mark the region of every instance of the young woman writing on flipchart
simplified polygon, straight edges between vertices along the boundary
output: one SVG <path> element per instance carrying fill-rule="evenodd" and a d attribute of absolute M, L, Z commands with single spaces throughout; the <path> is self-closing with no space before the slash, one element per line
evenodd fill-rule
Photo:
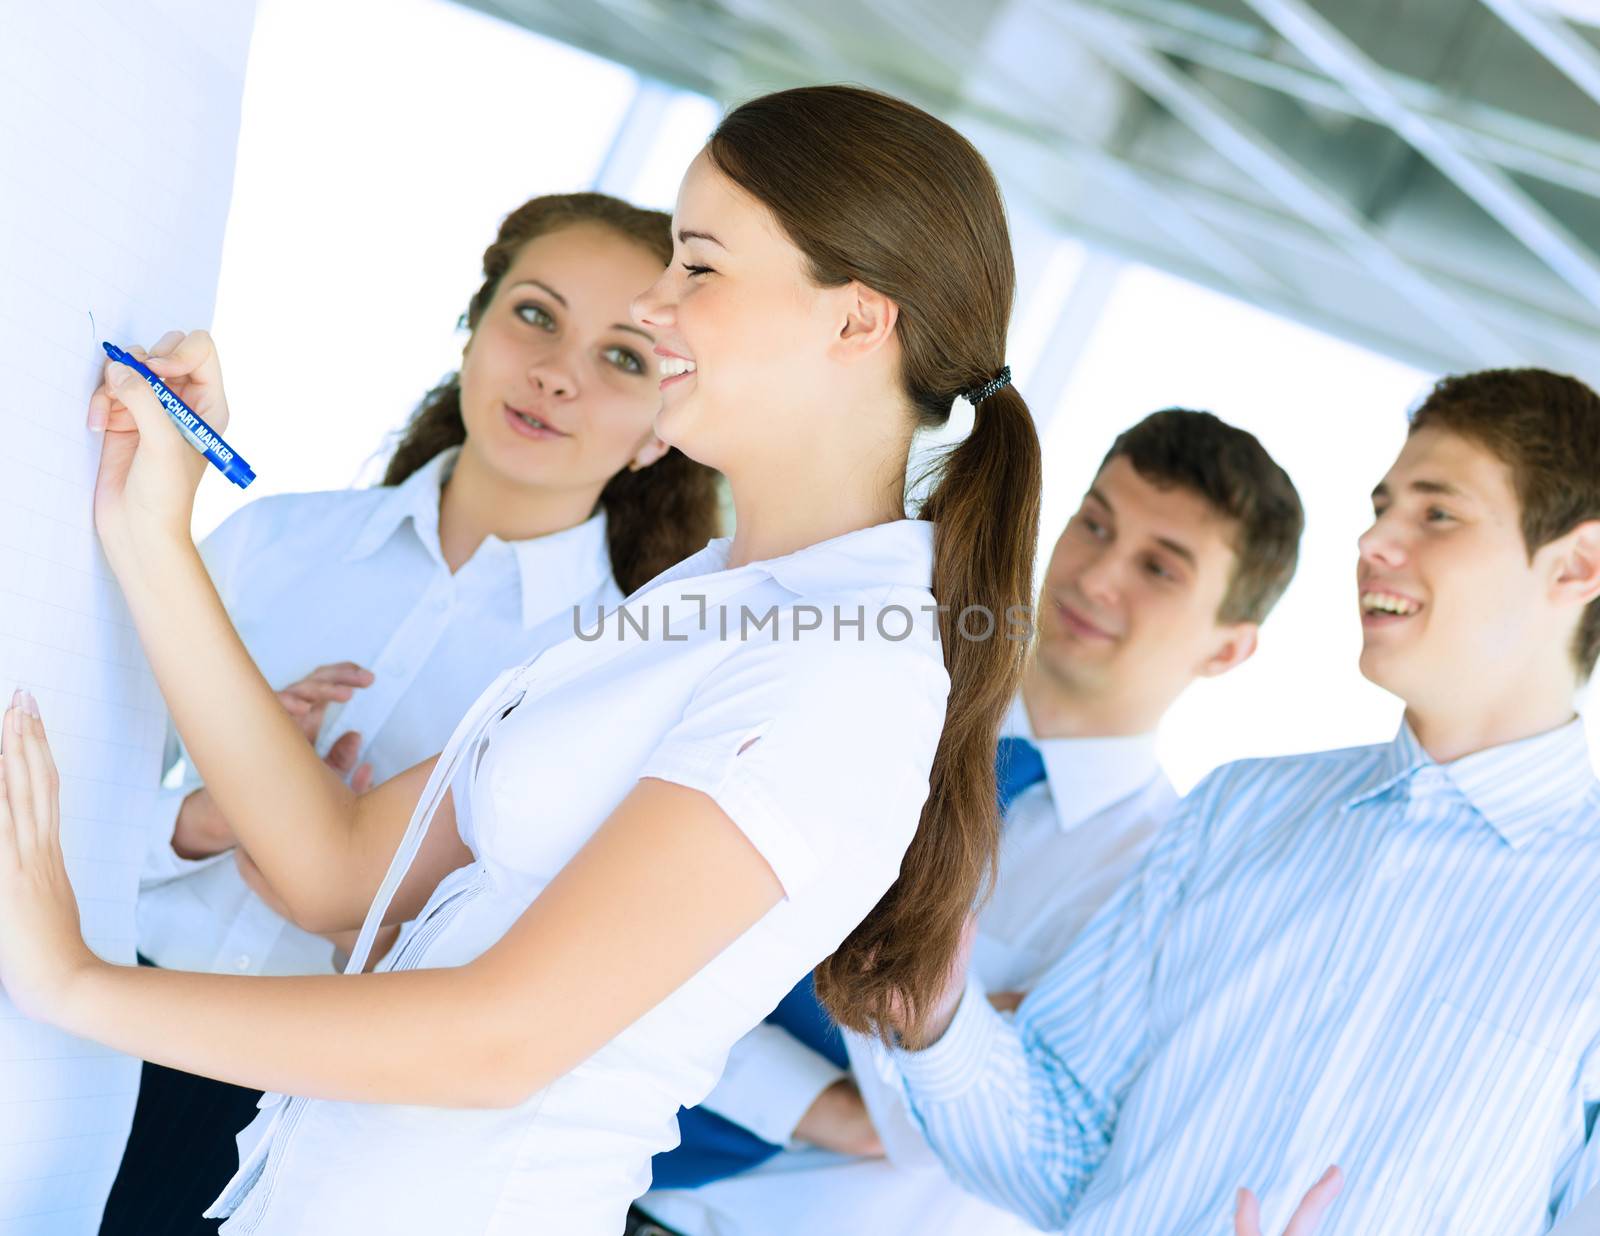
<path fill-rule="evenodd" d="M 9 710 L 4 738 L 7 813 L 0 821 L 0 979 L 31 1014 L 161 1063 L 298 1096 L 270 1103 L 242 1140 L 243 1167 L 217 1204 L 228 1232 L 529 1232 L 614 1236 L 657 1151 L 675 1142 L 675 1111 L 710 1090 L 728 1048 L 810 969 L 837 1020 L 869 1031 L 894 1018 L 915 1042 L 918 1013 L 941 987 L 995 846 L 993 743 L 1026 647 L 1008 621 L 1029 602 L 1040 481 L 1037 433 L 1003 366 L 1014 273 L 1002 205 L 989 167 L 956 131 L 910 105 L 851 87 L 815 87 L 763 97 L 731 111 L 686 175 L 674 213 L 675 261 L 633 308 L 665 362 L 658 437 L 728 476 L 738 530 L 656 578 L 594 630 L 504 674 L 468 712 L 442 754 L 358 797 L 314 756 L 238 643 L 187 535 L 200 462 L 130 374 L 107 376 L 122 410 L 105 443 L 96 522 L 178 726 L 227 819 L 304 926 L 337 930 L 367 916 L 346 976 L 254 978 L 107 967 L 83 948 L 55 839 L 53 801 L 37 709 Z M 961 393 L 976 402 L 976 422 L 914 520 L 904 518 L 905 470 L 913 431 L 942 424 Z M 188 338 L 158 366 L 214 425 L 227 412 L 207 341 Z M 367 942 L 381 920 L 414 921 L 374 974 L 361 974 Z M 741 636 L 744 613 L 771 611 L 786 630 Z"/>

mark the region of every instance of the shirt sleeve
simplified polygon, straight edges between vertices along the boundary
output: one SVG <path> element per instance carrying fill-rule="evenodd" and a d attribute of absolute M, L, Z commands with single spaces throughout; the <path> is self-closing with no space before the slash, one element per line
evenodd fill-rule
<path fill-rule="evenodd" d="M 646 762 L 640 774 L 699 789 L 714 800 L 765 858 L 792 899 L 833 862 L 893 849 L 895 866 L 917 827 L 943 720 L 948 680 L 937 645 L 890 640 L 873 632 L 870 619 L 861 638 L 830 638 L 830 632 L 813 631 L 797 639 L 756 636 L 738 645 L 698 686 L 683 713 Z"/>
<path fill-rule="evenodd" d="M 775 1145 L 789 1143 L 797 1124 L 824 1090 L 849 1075 L 778 1026 L 762 1023 L 738 1041 L 730 1051 L 721 1079 L 701 1105 Z"/>
<path fill-rule="evenodd" d="M 177 787 L 159 789 L 150 817 L 151 827 L 139 883 L 142 890 L 205 868 L 224 860 L 232 861 L 231 851 L 224 851 L 198 859 L 184 859 L 176 853 L 172 844 L 177 818 L 185 798 L 203 786 L 186 760 L 182 762 L 183 780 Z"/>
<path fill-rule="evenodd" d="M 1095 917 L 1009 1020 L 993 1009 L 981 984 L 971 975 L 952 1024 L 935 1044 L 922 1052 L 894 1051 L 910 1106 L 930 1144 L 962 1186 L 1050 1231 L 1065 1225 L 1109 1149 L 1119 1109 L 1142 1068 L 1149 1045 L 1151 981 L 1164 932 L 1200 852 L 1206 785 L 1202 785 L 1157 835 L 1143 863 Z"/>

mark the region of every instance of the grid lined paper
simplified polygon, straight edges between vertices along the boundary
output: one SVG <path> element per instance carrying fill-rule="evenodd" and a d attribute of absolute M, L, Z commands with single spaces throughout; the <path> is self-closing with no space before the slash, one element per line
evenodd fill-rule
<path fill-rule="evenodd" d="M 101 370 L 97 336 L 126 346 L 210 322 L 230 191 L 253 1 L 80 0 L 68 5 L 7 5 L 0 51 L 0 386 L 0 696 L 24 685 L 38 696 L 62 776 L 63 842 L 88 942 L 100 955 L 123 964 L 134 961 L 134 903 L 164 736 L 164 709 L 121 598 L 97 547 L 90 506 L 99 441 L 84 428 L 87 401 Z M 125 1143 L 138 1083 L 138 1062 L 21 1018 L 0 993 L 0 1236 L 61 1236 L 94 1232 Z"/>

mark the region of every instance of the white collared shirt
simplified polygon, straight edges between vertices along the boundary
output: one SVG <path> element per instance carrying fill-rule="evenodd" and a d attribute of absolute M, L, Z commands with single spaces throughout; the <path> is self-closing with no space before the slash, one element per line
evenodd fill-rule
<path fill-rule="evenodd" d="M 1136 865 L 1151 837 L 1176 807 L 1177 797 L 1157 761 L 1155 735 L 1098 739 L 1036 739 L 1019 696 L 1002 726 L 1002 734 L 1027 738 L 1041 750 L 1046 778 L 1014 798 L 1003 823 L 996 890 L 982 913 L 972 964 L 990 991 L 1025 989 L 1041 976 Z M 858 1083 L 889 1158 L 862 1160 L 796 1146 L 751 1171 L 692 1190 L 657 1191 L 640 1202 L 654 1218 L 691 1236 L 800 1236 L 813 1232 L 932 1236 L 998 1236 L 1035 1230 L 1015 1216 L 963 1191 L 948 1177 L 907 1111 L 892 1061 L 877 1059 L 855 1035 L 844 1035 Z M 807 1106 L 799 1102 L 809 1084 L 812 1098 L 838 1074 L 829 1063 L 774 1026 L 769 1037 L 748 1036 L 736 1047 L 739 1074 L 721 1081 L 705 1105 L 771 1141 L 784 1141 Z M 773 1123 L 789 1120 L 782 1132 Z"/>
<path fill-rule="evenodd" d="M 1104 738 L 1036 738 L 1020 696 L 1002 726 L 1002 734 L 1029 739 L 1040 749 L 1047 779 L 1021 792 L 1009 808 L 1002 831 L 996 892 L 982 912 L 972 963 L 990 991 L 1027 990 L 1064 952 L 1087 921 L 1111 896 L 1141 858 L 1154 832 L 1173 812 L 1179 799 L 1157 761 L 1155 734 Z"/>
<path fill-rule="evenodd" d="M 598 606 L 611 608 L 623 599 L 611 573 L 604 513 L 562 532 L 514 543 L 490 536 L 453 576 L 444 562 L 437 532 L 442 485 L 458 452 L 445 451 L 396 487 L 271 496 L 244 506 L 207 538 L 201 552 L 222 600 L 251 656 L 274 689 L 286 686 L 323 664 L 349 659 L 374 671 L 374 683 L 328 709 L 318 744 L 320 752 L 350 729 L 363 734 L 361 758 L 380 783 L 440 751 L 460 716 L 497 673 L 573 633 L 575 604 L 590 622 Z M 239 876 L 230 853 L 196 861 L 180 860 L 170 845 L 178 809 L 200 782 L 169 733 L 171 767 L 154 814 L 138 909 L 139 951 L 167 969 L 260 974 L 328 973 L 333 967 L 331 943 L 287 923 L 252 893 Z"/>
<path fill-rule="evenodd" d="M 949 682 L 932 615 L 933 525 L 903 519 L 860 530 L 776 559 L 727 568 L 728 540 L 715 541 L 607 614 L 604 627 L 566 641 L 496 681 L 462 720 L 429 780 L 385 887 L 392 888 L 444 793 L 452 793 L 458 829 L 476 860 L 446 877 L 379 966 L 384 970 L 461 966 L 496 943 L 642 778 L 653 776 L 708 794 L 760 852 L 784 888 L 784 899 L 682 986 L 555 1083 L 509 1109 L 466 1109 L 265 1097 L 262 1116 L 241 1137 L 243 1166 L 210 1213 L 229 1216 L 224 1232 L 303 1236 L 350 1233 L 616 1236 L 629 1204 L 649 1183 L 651 1157 L 676 1145 L 678 1107 L 699 1104 L 720 1074 L 728 1049 L 849 934 L 893 883 L 919 820 L 943 721 Z M 671 902 L 655 908 L 669 922 Z"/>

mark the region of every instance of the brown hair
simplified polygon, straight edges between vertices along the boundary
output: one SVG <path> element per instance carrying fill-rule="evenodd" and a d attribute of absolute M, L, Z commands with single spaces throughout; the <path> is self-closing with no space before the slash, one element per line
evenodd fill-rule
<path fill-rule="evenodd" d="M 1530 559 L 1537 549 L 1567 534 L 1580 523 L 1600 519 L 1600 395 L 1577 379 L 1539 369 L 1528 368 L 1484 371 L 1441 378 L 1411 415 L 1410 433 L 1434 427 L 1469 439 L 1485 448 L 1509 467 L 1521 511 L 1521 530 Z M 1600 657 L 1600 602 L 1600 598 L 1585 606 L 1571 650 L 1576 670 L 1586 680 Z"/>
<path fill-rule="evenodd" d="M 663 457 L 638 471 L 620 470 L 603 488 L 598 502 L 607 514 L 607 538 L 612 570 L 622 592 L 629 593 L 700 548 L 721 530 L 716 472 L 672 448 Z M 534 197 L 507 215 L 482 258 L 483 280 L 461 321 L 474 330 L 521 247 L 536 238 L 578 223 L 597 223 L 640 245 L 666 264 L 671 258 L 670 216 L 662 212 L 642 209 L 608 195 L 588 192 Z M 444 450 L 461 444 L 467 435 L 461 412 L 459 374 L 451 374 L 425 396 L 409 421 L 388 464 L 382 483 L 396 486 Z"/>
<path fill-rule="evenodd" d="M 1299 542 L 1304 528 L 1304 511 L 1295 485 L 1253 434 L 1230 425 L 1209 412 L 1170 408 L 1153 413 L 1119 435 L 1101 463 L 1101 471 L 1115 458 L 1124 457 L 1144 480 L 1160 487 L 1179 487 L 1197 494 L 1219 513 L 1236 524 L 1233 572 L 1216 617 L 1220 623 L 1263 622 L 1289 585 L 1297 567 Z"/>
<path fill-rule="evenodd" d="M 1016 278 L 1003 206 L 993 173 L 974 147 L 954 129 L 908 103 L 862 88 L 822 85 L 758 97 L 730 112 L 709 141 L 714 166 L 767 207 L 809 263 L 810 278 L 823 287 L 858 281 L 896 302 L 904 385 L 916 427 L 945 424 L 956 395 L 992 379 L 1002 366 Z M 971 434 L 943 457 L 940 480 L 918 514 L 936 524 L 933 580 L 950 691 L 925 807 L 895 884 L 815 975 L 818 995 L 839 1024 L 878 1035 L 898 1027 L 907 1043 L 917 1046 L 928 1008 L 942 991 L 968 915 L 993 869 L 999 839 L 994 764 L 999 725 L 1018 684 L 1027 643 L 1002 637 L 975 640 L 962 637 L 957 624 L 969 607 L 988 609 L 996 625 L 1030 603 L 1041 484 L 1040 448 L 1032 416 L 1011 385 L 981 401 Z"/>

